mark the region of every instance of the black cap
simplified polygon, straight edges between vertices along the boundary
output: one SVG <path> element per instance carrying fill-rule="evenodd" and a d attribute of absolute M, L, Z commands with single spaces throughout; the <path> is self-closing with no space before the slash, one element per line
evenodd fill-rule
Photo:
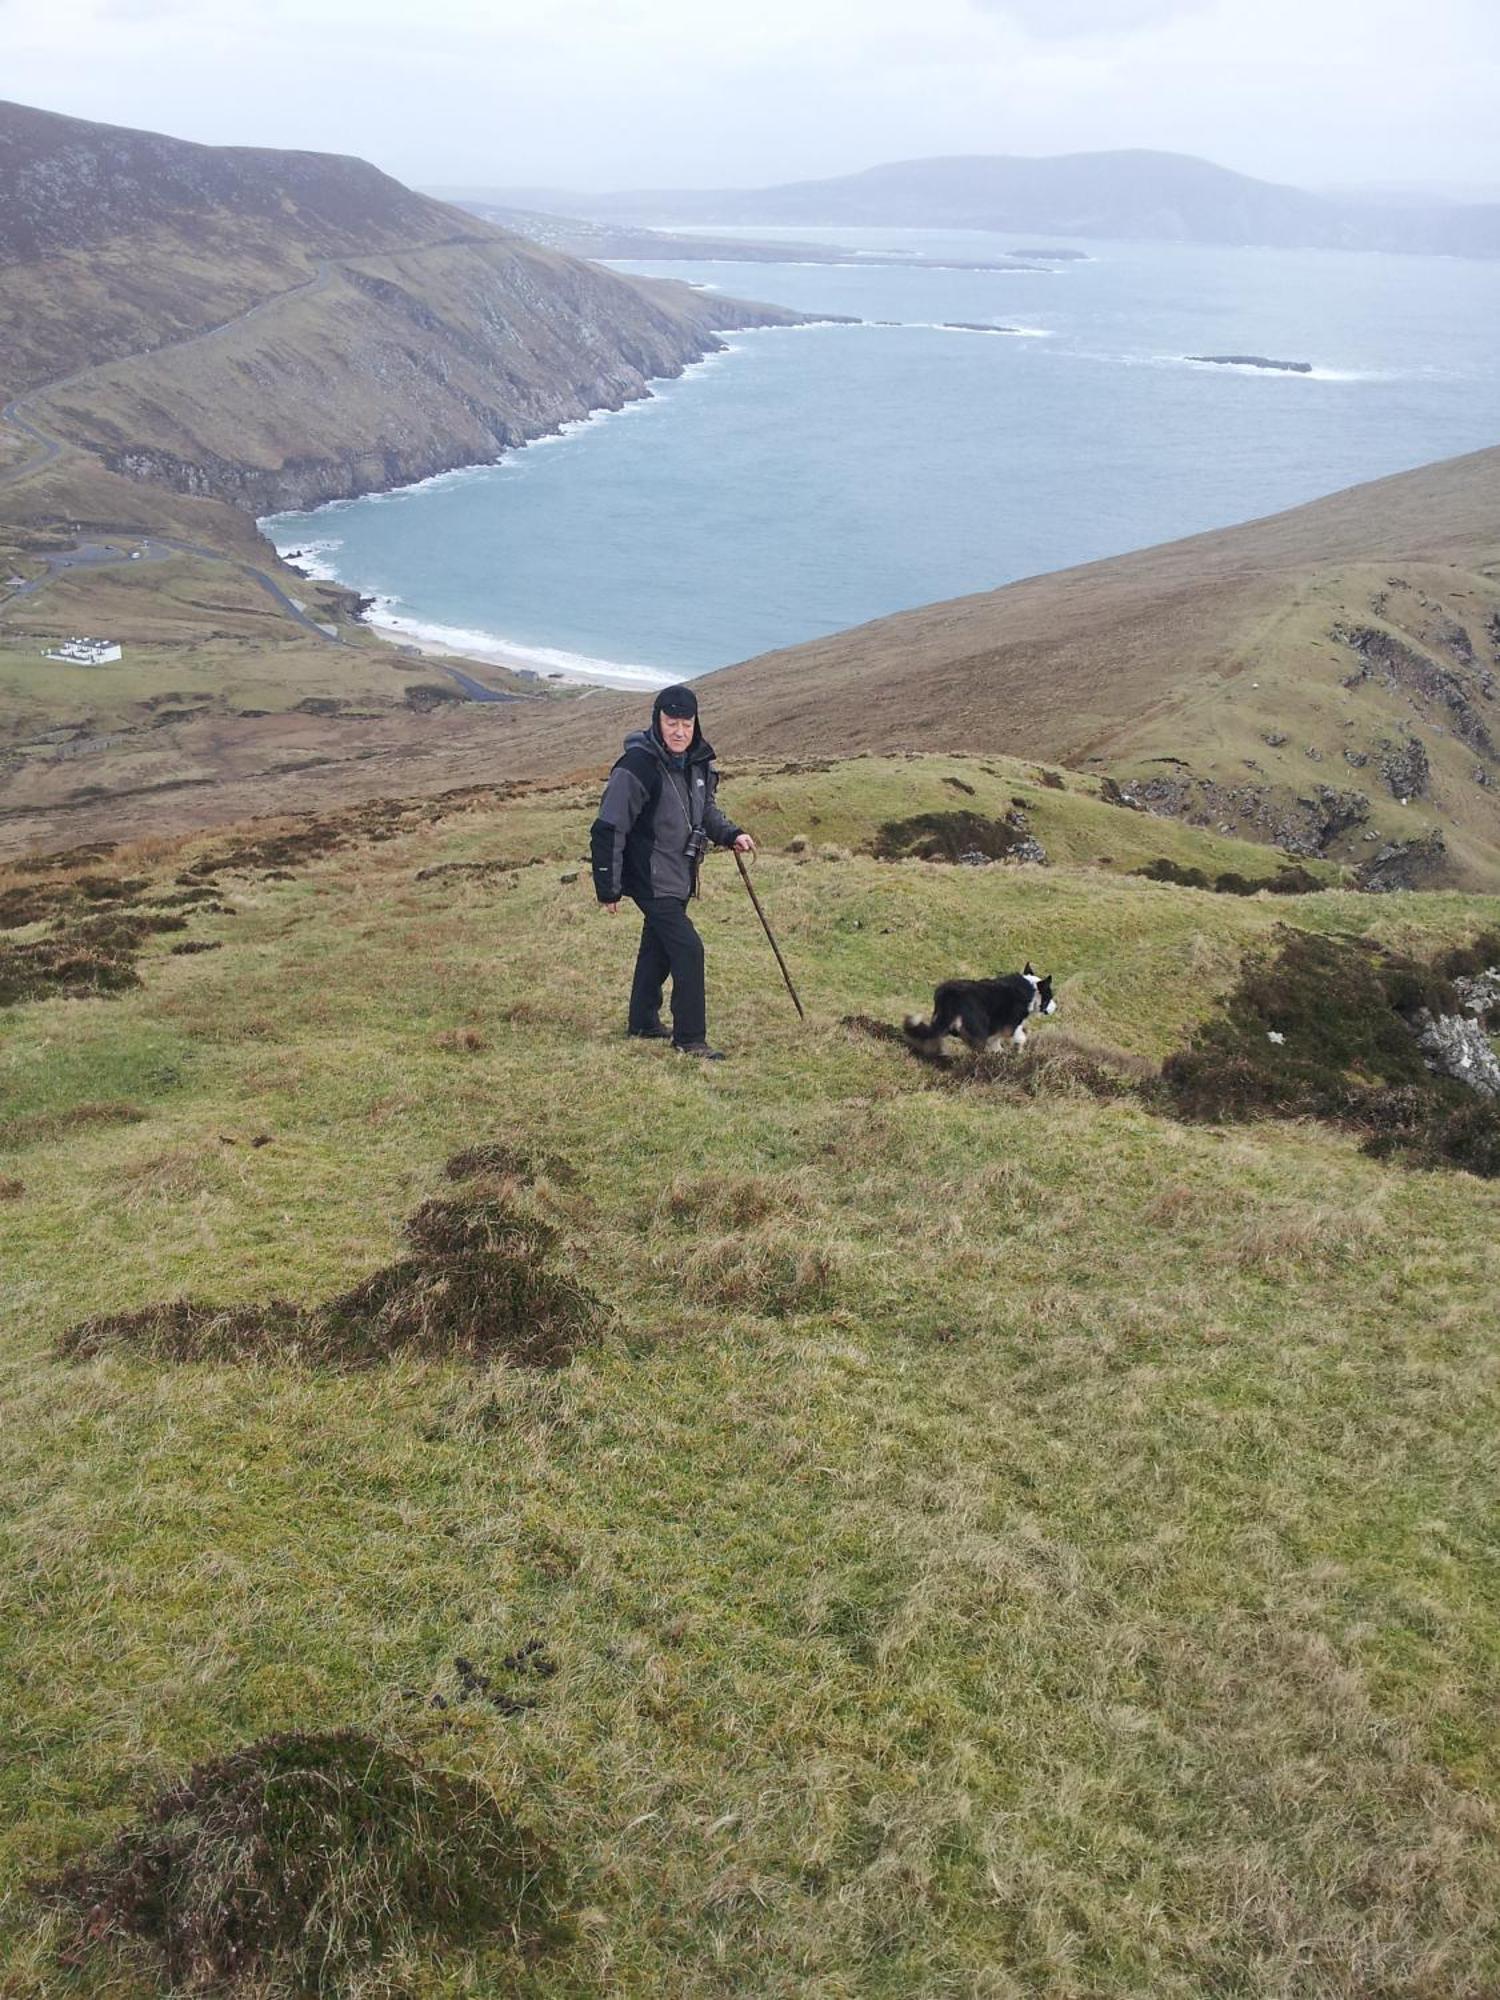
<path fill-rule="evenodd" d="M 675 719 L 696 719 L 699 711 L 698 699 L 692 689 L 686 685 L 678 684 L 663 688 L 657 695 L 653 710 L 653 724 L 664 714 Z"/>

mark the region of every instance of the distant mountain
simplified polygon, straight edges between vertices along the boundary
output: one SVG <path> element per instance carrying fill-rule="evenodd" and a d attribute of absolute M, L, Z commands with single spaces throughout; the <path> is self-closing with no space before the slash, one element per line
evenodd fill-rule
<path fill-rule="evenodd" d="M 1118 151 L 1049 157 L 965 156 L 899 162 L 836 178 L 744 190 L 648 190 L 606 196 L 544 190 L 487 192 L 483 199 L 606 221 L 664 225 L 907 226 L 1243 246 L 1397 251 L 1484 257 L 1500 256 L 1500 205 L 1332 196 L 1261 181 L 1192 157 L 1152 151 Z"/>
<path fill-rule="evenodd" d="M 799 318 L 667 283 L 628 278 L 556 253 L 406 188 L 361 160 L 319 154 L 209 147 L 0 103 L 0 402 L 23 395 L 28 436 L 92 453 L 113 471 L 263 512 L 387 487 L 495 454 L 601 407 L 618 407 L 718 346 L 714 329 Z M 47 469 L 5 485 L 6 511 L 45 512 Z"/>

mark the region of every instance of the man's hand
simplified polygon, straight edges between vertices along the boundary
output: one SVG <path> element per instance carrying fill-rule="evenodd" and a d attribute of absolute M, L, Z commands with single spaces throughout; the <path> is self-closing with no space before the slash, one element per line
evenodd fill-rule
<path fill-rule="evenodd" d="M 601 904 L 601 908 L 608 914 L 614 916 L 618 914 L 620 905 L 618 901 Z"/>
<path fill-rule="evenodd" d="M 745 854 L 754 853 L 756 849 L 756 844 L 752 836 L 747 832 L 741 832 L 732 843 L 734 852 Z"/>

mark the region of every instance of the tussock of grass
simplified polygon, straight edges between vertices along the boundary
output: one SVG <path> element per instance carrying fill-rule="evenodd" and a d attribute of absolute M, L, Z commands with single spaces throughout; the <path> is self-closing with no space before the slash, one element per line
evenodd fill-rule
<path fill-rule="evenodd" d="M 519 1943 L 539 1941 L 549 1921 L 556 1866 L 543 1842 L 479 1783 L 435 1768 L 355 1730 L 270 1736 L 194 1769 L 186 1779 L 159 1794 L 113 1842 L 36 1887 L 39 1895 L 73 1922 L 64 1958 L 85 1967 L 123 1943 L 144 1947 L 173 1988 L 191 1991 L 240 1986 L 290 1996 L 337 1994 L 391 1953 L 411 1945 L 460 1944 L 500 1933 Z"/>
<path fill-rule="evenodd" d="M 81 845 L 67 849 L 13 858 L 5 865 L 16 873 L 34 874 L 66 871 L 89 866 L 115 853 L 118 847 L 118 842 L 108 841 Z"/>
<path fill-rule="evenodd" d="M 1292 1268 L 1320 1270 L 1368 1255 L 1376 1246 L 1382 1228 L 1378 1215 L 1361 1211 L 1350 1212 L 1323 1204 L 1289 1204 L 1281 1209 L 1239 1221 L 1219 1238 L 1210 1255 L 1214 1261 L 1273 1278 Z"/>
<path fill-rule="evenodd" d="M 9 891 L 11 924 L 18 927 L 52 914 L 53 928 L 40 938 L 0 939 L 0 1008 L 58 995 L 79 999 L 127 991 L 140 983 L 134 964 L 145 940 L 155 933 L 179 932 L 187 928 L 187 917 L 169 910 L 145 910 L 134 907 L 131 900 L 145 882 L 84 877 L 61 886 Z M 105 904 L 102 914 L 77 914 Z"/>
<path fill-rule="evenodd" d="M 462 1054 L 478 1054 L 486 1051 L 492 1046 L 488 1036 L 473 1026 L 441 1031 L 434 1037 L 433 1046 L 446 1052 Z"/>
<path fill-rule="evenodd" d="M 0 1121 L 0 1149 L 15 1150 L 46 1143 L 89 1128 L 142 1122 L 147 1114 L 135 1104 L 121 1101 L 85 1101 L 63 1109 L 35 1112 Z"/>
<path fill-rule="evenodd" d="M 944 1047 L 932 1052 L 914 1044 L 899 1026 L 864 1015 L 849 1015 L 841 1025 L 904 1050 L 919 1067 L 918 1073 L 929 1086 L 959 1090 L 980 1087 L 1017 1098 L 1064 1097 L 1121 1098 L 1138 1092 L 1155 1076 L 1155 1067 L 1143 1059 L 1052 1029 L 1029 1040 L 1021 1050 L 950 1054 Z"/>
<path fill-rule="evenodd" d="M 749 1229 L 775 1216 L 806 1205 L 806 1190 L 793 1181 L 768 1175 L 741 1175 L 717 1172 L 703 1175 L 674 1175 L 658 1205 L 658 1214 L 676 1224 L 712 1227 L 722 1231 Z"/>
<path fill-rule="evenodd" d="M 573 1278 L 538 1268 L 528 1257 L 508 1252 L 472 1253 L 439 1259 L 413 1258 L 394 1262 L 328 1302 L 314 1314 L 313 1354 L 330 1365 L 359 1367 L 405 1352 L 480 1362 L 499 1359 L 519 1367 L 562 1367 L 600 1331 L 604 1316 L 600 1302 Z"/>
<path fill-rule="evenodd" d="M 493 1252 L 517 1253 L 536 1260 L 546 1257 L 557 1244 L 558 1230 L 538 1217 L 519 1211 L 500 1196 L 481 1197 L 465 1200 L 434 1199 L 423 1204 L 403 1225 L 403 1232 L 420 1255 L 436 1259 L 482 1255 Z"/>
<path fill-rule="evenodd" d="M 696 1303 L 782 1318 L 828 1309 L 838 1297 L 836 1257 L 828 1245 L 808 1241 L 805 1232 L 782 1227 L 761 1229 L 695 1240 L 683 1254 L 658 1258 L 659 1268 L 670 1270 L 685 1296 Z"/>
<path fill-rule="evenodd" d="M 81 874 L 65 881 L 26 883 L 0 892 L 0 929 L 13 929 L 107 905 L 133 901 L 148 885 L 145 878 L 127 878 Z"/>

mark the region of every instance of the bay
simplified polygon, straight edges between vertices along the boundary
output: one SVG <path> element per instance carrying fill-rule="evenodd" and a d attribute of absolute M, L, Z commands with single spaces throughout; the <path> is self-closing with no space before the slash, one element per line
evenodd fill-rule
<path fill-rule="evenodd" d="M 1086 255 L 1033 273 L 859 263 L 860 252 L 984 262 L 1030 246 L 980 232 L 838 231 L 849 265 L 688 263 L 619 266 L 812 311 L 854 315 L 867 324 L 728 335 L 728 349 L 633 405 L 477 469 L 263 524 L 280 550 L 311 551 L 311 566 L 378 597 L 377 616 L 407 637 L 555 673 L 629 685 L 694 674 L 899 610 L 1255 517 L 1363 480 L 1500 441 L 1500 265 L 1434 258 L 1053 241 Z M 1192 362 L 1205 354 L 1249 354 L 1314 364 L 1310 376 Z M 951 329 L 958 320 L 1016 329 L 985 334 Z"/>

